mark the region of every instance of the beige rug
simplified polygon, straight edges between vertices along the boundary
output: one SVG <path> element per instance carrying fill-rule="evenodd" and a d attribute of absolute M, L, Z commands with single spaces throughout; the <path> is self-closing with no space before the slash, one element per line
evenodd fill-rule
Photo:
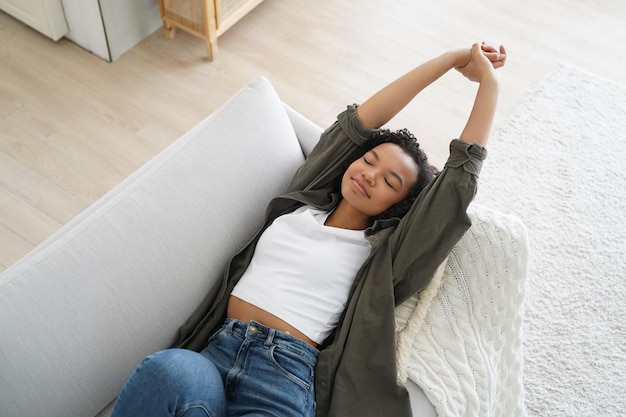
<path fill-rule="evenodd" d="M 529 416 L 626 416 L 626 88 L 571 65 L 562 63 L 557 65 L 526 97 L 506 124 L 495 131 L 489 145 L 489 155 L 481 175 L 481 186 L 476 202 L 519 216 L 528 228 L 531 248 L 526 291 L 524 334 L 524 378 L 526 410 Z"/>

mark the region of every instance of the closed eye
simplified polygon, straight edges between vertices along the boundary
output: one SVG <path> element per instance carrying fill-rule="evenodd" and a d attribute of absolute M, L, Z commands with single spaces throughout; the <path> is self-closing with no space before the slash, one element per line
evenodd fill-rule
<path fill-rule="evenodd" d="M 363 158 L 364 162 L 368 165 L 373 166 L 373 164 L 364 156 Z"/>

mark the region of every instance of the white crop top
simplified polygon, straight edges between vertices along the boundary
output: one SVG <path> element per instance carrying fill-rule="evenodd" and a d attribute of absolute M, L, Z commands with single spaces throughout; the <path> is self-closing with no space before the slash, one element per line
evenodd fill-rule
<path fill-rule="evenodd" d="M 370 253 L 371 248 L 363 232 L 324 226 L 328 213 L 309 206 L 303 206 L 295 211 L 277 218 L 264 232 L 258 241 L 253 258 L 245 273 L 233 290 L 233 295 L 280 318 L 319 344 L 334 330 L 345 307 L 355 275 Z"/>

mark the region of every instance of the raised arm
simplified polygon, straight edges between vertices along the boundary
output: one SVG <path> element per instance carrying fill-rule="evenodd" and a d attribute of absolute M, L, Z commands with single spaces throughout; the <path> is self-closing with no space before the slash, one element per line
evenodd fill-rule
<path fill-rule="evenodd" d="M 471 57 L 470 50 L 466 49 L 447 52 L 421 64 L 375 93 L 358 107 L 357 113 L 362 123 L 369 128 L 376 128 L 380 127 L 389 121 L 413 99 L 419 93 L 451 69 L 469 63 Z"/>
<path fill-rule="evenodd" d="M 366 128 L 379 128 L 389 121 L 425 88 L 438 79 L 452 68 L 467 68 L 472 69 L 473 54 L 472 49 L 459 49 L 450 51 L 423 63 L 378 91 L 358 107 L 357 112 L 359 118 Z M 479 54 L 489 63 L 491 68 L 497 68 L 503 64 L 503 54 L 485 44 L 477 48 L 483 53 Z"/>
<path fill-rule="evenodd" d="M 499 88 L 499 83 L 496 75 L 494 69 L 504 65 L 506 58 L 506 52 L 503 46 L 500 46 L 499 52 L 492 47 L 484 45 L 474 44 L 472 47 L 471 59 L 467 65 L 462 66 L 455 68 L 471 81 L 478 82 L 479 86 L 469 118 L 459 138 L 465 142 L 474 143 L 484 146 L 487 144 L 495 113 L 498 98 Z M 482 53 L 486 50 L 492 53 L 499 53 L 501 57 L 496 66 Z"/>

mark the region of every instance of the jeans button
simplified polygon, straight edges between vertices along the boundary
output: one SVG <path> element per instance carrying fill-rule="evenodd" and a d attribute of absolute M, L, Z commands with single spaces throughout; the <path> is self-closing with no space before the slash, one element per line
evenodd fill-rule
<path fill-rule="evenodd" d="M 256 333 L 257 331 L 257 327 L 253 326 L 250 326 L 249 328 L 250 332 Z"/>

